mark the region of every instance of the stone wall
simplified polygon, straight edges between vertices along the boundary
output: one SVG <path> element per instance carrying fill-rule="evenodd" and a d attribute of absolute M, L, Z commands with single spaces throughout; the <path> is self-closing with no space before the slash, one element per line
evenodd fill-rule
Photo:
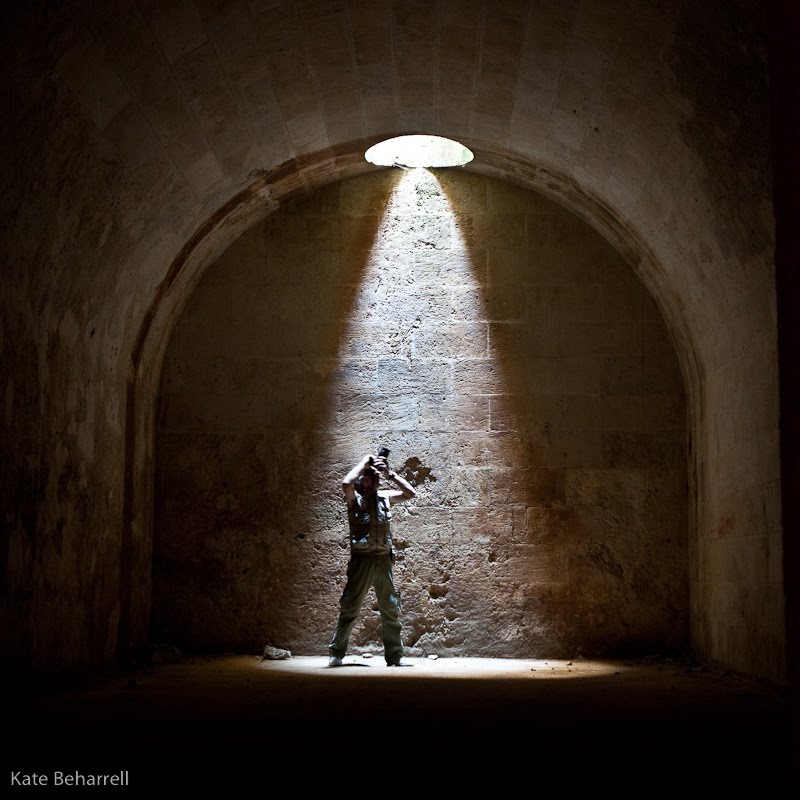
<path fill-rule="evenodd" d="M 3 5 L 5 99 L 0 131 L 6 165 L 0 231 L 7 272 L 0 288 L 0 372 L 4 397 L 0 434 L 3 588 L 0 592 L 0 632 L 3 666 L 55 673 L 104 665 L 146 644 L 150 617 L 153 403 L 164 348 L 195 279 L 246 229 L 292 196 L 363 171 L 365 148 L 379 139 L 415 130 L 458 138 L 477 154 L 470 168 L 540 190 L 593 223 L 635 265 L 656 300 L 678 350 L 690 404 L 690 644 L 702 658 L 773 680 L 785 681 L 784 574 L 792 574 L 794 561 L 784 562 L 778 442 L 778 364 L 767 68 L 764 45 L 764 4 L 756 0 L 691 3 L 431 3 L 342 0 L 256 3 L 213 2 L 141 3 L 65 0 Z M 778 147 L 771 152 L 778 172 L 786 172 Z M 792 29 L 779 14 L 775 26 L 783 35 Z M 788 346 L 783 362 L 793 369 L 794 350 Z"/>
<path fill-rule="evenodd" d="M 282 209 L 248 231 L 210 268 L 183 313 L 169 348 L 162 378 L 156 457 L 154 637 L 188 646 L 256 650 L 267 642 L 307 654 L 324 652 L 334 624 L 348 555 L 340 480 L 363 453 L 390 446 L 392 465 L 418 487 L 419 499 L 395 509 L 396 579 L 402 596 L 405 642 L 412 654 L 546 656 L 647 651 L 686 645 L 688 617 L 686 421 L 681 373 L 660 313 L 632 269 L 590 226 L 539 194 L 462 171 L 388 170 L 334 184 Z M 379 617 L 371 594 L 352 641 L 356 647 L 379 648 Z"/>

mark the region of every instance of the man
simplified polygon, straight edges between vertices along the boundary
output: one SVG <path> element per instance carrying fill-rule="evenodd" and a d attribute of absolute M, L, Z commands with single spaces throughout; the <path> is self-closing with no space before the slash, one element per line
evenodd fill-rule
<path fill-rule="evenodd" d="M 361 460 L 343 479 L 342 488 L 347 506 L 351 553 L 347 571 L 347 582 L 340 601 L 340 613 L 336 629 L 329 647 L 329 667 L 341 666 L 351 632 L 370 586 L 374 587 L 380 612 L 386 664 L 390 666 L 400 666 L 403 653 L 399 622 L 400 600 L 393 583 L 392 568 L 393 555 L 390 525 L 392 505 L 408 500 L 416 496 L 414 488 L 398 474 L 390 470 L 384 456 L 365 455 Z M 396 485 L 396 489 L 378 491 L 382 473 Z"/>

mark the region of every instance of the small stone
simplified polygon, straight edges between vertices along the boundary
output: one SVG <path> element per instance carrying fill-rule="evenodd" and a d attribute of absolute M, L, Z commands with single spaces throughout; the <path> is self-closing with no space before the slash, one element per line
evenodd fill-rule
<path fill-rule="evenodd" d="M 368 652 L 363 654 L 362 653 L 362 658 L 367 659 L 372 658 L 373 656 L 373 654 Z"/>
<path fill-rule="evenodd" d="M 291 658 L 291 651 L 281 648 L 277 648 L 266 644 L 262 656 L 262 660 L 285 660 Z"/>
<path fill-rule="evenodd" d="M 438 654 L 430 654 L 426 657 L 431 660 L 436 660 L 439 658 Z"/>

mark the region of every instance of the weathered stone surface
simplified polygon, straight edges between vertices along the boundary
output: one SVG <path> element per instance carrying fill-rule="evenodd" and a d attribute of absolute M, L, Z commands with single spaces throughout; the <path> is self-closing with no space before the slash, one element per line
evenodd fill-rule
<path fill-rule="evenodd" d="M 155 626 L 164 635 L 192 646 L 252 648 L 263 637 L 299 653 L 323 652 L 332 630 L 348 552 L 340 480 L 362 453 L 387 444 L 395 467 L 418 487 L 419 499 L 393 511 L 398 557 L 394 572 L 403 601 L 406 644 L 415 654 L 534 655 L 605 653 L 646 642 L 672 647 L 685 642 L 688 607 L 684 569 L 687 530 L 684 398 L 674 376 L 674 355 L 666 330 L 657 319 L 648 324 L 648 354 L 642 356 L 643 290 L 628 268 L 585 224 L 537 194 L 475 176 L 447 172 L 443 187 L 425 173 L 398 182 L 388 172 L 339 184 L 282 212 L 233 248 L 241 262 L 238 272 L 227 253 L 210 270 L 179 324 L 164 368 L 158 445 Z M 316 281 L 305 262 L 325 247 L 334 264 L 359 263 L 358 274 L 337 283 L 341 269 Z M 354 648 L 379 646 L 379 615 L 371 598 L 353 635 Z M 376 246 L 332 234 L 344 225 L 374 231 Z M 552 285 L 527 285 L 544 259 L 559 277 Z M 307 279 L 286 283 L 282 263 Z M 365 222 L 379 208 L 388 216 Z"/>
<path fill-rule="evenodd" d="M 7 586 L 0 622 L 10 663 L 51 673 L 102 664 L 147 642 L 150 613 L 153 382 L 165 344 L 197 278 L 244 229 L 278 207 L 290 217 L 294 197 L 327 183 L 308 208 L 314 216 L 356 204 L 322 237 L 321 246 L 351 248 L 352 259 L 300 240 L 316 228 L 284 220 L 293 247 L 265 249 L 270 224 L 252 226 L 206 276 L 218 285 L 360 285 L 380 219 L 393 199 L 383 188 L 340 190 L 339 179 L 364 172 L 363 145 L 379 136 L 426 129 L 460 137 L 477 152 L 473 168 L 556 196 L 607 235 L 644 277 L 643 323 L 667 323 L 691 398 L 692 496 L 690 558 L 692 644 L 702 656 L 779 680 L 784 676 L 784 584 L 774 571 L 767 582 L 721 584 L 700 569 L 701 543 L 715 539 L 720 521 L 732 517 L 739 542 L 780 537 L 774 240 L 763 3 L 611 4 L 609 15 L 587 0 L 564 5 L 505 3 L 484 20 L 479 3 L 444 4 L 420 18 L 401 2 L 374 15 L 370 4 L 350 4 L 334 35 L 319 35 L 320 4 L 197 3 L 126 5 L 68 0 L 57 4 L 4 4 L 5 104 L 1 134 L 7 167 L 2 198 L 5 265 L 0 340 L 4 428 L 0 436 Z M 555 288 L 575 283 L 635 286 L 636 275 L 599 236 L 591 246 L 547 224 L 554 205 L 543 197 L 530 206 L 521 187 L 500 184 L 498 190 L 447 189 L 464 214 L 524 215 L 524 242 L 488 251 L 477 246 L 441 267 L 472 262 L 479 281 Z M 407 451 L 453 452 L 432 434 L 417 430 L 396 435 Z M 597 393 L 627 394 L 638 380 L 624 382 L 609 360 L 610 380 Z M 642 327 L 644 358 L 659 356 L 671 345 Z M 408 358 L 406 329 L 397 322 L 390 355 Z M 792 187 L 793 176 L 779 160 L 775 172 Z M 778 314 L 791 327 L 793 301 Z M 772 23 L 777 31 L 790 12 L 779 10 Z M 776 128 L 794 148 L 791 125 Z M 210 379 L 200 391 L 213 394 L 219 385 Z M 431 216 L 446 214 L 444 197 Z M 346 450 L 352 440 L 331 435 Z M 408 180 L 395 170 L 392 185 Z M 790 52 L 791 37 L 777 36 Z"/>

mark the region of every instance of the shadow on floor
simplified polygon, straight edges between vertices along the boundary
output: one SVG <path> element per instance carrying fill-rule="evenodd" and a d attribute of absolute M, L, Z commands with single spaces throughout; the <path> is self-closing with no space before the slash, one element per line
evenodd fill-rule
<path fill-rule="evenodd" d="M 577 787 L 605 788 L 627 794 L 700 786 L 785 788 L 790 781 L 787 702 L 777 689 L 733 676 L 671 664 L 533 662 L 475 659 L 412 660 L 415 669 L 392 670 L 375 658 L 360 669 L 327 669 L 325 657 L 263 663 L 253 657 L 188 658 L 180 663 L 136 670 L 121 670 L 59 686 L 37 687 L 10 697 L 8 721 L 11 742 L 3 754 L 8 773 L 110 774 L 128 769 L 130 786 L 105 790 L 110 794 L 148 795 L 158 790 L 256 790 L 269 795 L 307 788 L 336 792 L 423 792 L 437 795 L 487 785 L 511 789 L 522 780 L 528 792 L 549 784 L 567 792 Z"/>

